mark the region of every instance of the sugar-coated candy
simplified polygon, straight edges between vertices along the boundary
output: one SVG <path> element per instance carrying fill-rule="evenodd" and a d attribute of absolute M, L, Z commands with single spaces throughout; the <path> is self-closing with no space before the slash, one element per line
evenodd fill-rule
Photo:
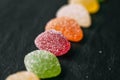
<path fill-rule="evenodd" d="M 27 70 L 36 74 L 38 77 L 43 78 L 50 78 L 58 76 L 61 72 L 61 69 L 60 64 L 57 58 L 54 54 L 44 50 L 36 50 L 34 51 L 33 51 L 26 55 L 24 61 L 25 65 Z"/>
<path fill-rule="evenodd" d="M 40 80 L 34 73 L 25 71 L 21 71 L 16 73 L 15 73 L 7 77 L 6 80 Z"/>
<path fill-rule="evenodd" d="M 59 18 L 55 18 L 49 21 L 46 26 L 46 30 L 49 30 L 54 29 L 61 32 L 67 39 L 73 42 L 77 42 L 83 39 L 83 32 L 79 25 L 76 21 L 77 20 L 71 19 L 73 18 L 63 17 L 57 17 Z"/>
<path fill-rule="evenodd" d="M 91 18 L 88 12 L 85 7 L 81 6 L 83 5 L 73 4 L 68 4 L 70 5 L 65 5 L 58 10 L 56 14 L 57 17 L 63 17 L 61 16 L 69 17 L 74 19 L 78 22 L 80 26 L 86 28 L 90 27 L 91 23 Z"/>
<path fill-rule="evenodd" d="M 100 3 L 105 1 L 107 0 L 98 0 Z"/>
<path fill-rule="evenodd" d="M 81 4 L 86 7 L 86 8 L 90 13 L 94 13 L 98 12 L 98 11 L 100 7 L 99 2 L 98 4 L 98 0 L 69 0 L 69 3 L 72 4 Z"/>
<path fill-rule="evenodd" d="M 66 39 L 62 33 L 55 30 L 49 30 L 47 31 L 46 31 L 40 34 L 36 37 L 35 41 L 34 41 L 37 48 L 41 50 L 45 50 L 49 51 L 57 56 L 61 56 L 65 54 L 69 51 L 71 46 L 69 41 Z"/>

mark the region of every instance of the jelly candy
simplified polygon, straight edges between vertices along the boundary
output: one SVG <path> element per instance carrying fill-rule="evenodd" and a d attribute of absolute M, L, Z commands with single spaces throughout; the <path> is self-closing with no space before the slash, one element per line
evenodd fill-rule
<path fill-rule="evenodd" d="M 91 18 L 87 10 L 86 11 L 86 7 L 85 9 L 82 5 L 74 4 L 69 4 L 71 5 L 66 5 L 60 8 L 57 13 L 56 16 L 59 17 L 65 16 L 68 17 L 75 19 L 79 24 L 80 26 L 85 28 L 90 27 L 91 23 Z"/>
<path fill-rule="evenodd" d="M 104 0 L 98 0 L 100 3 L 106 1 Z"/>
<path fill-rule="evenodd" d="M 94 13 L 98 12 L 98 11 L 100 7 L 99 2 L 98 4 L 98 0 L 69 0 L 69 3 L 74 4 L 81 4 L 85 6 L 87 10 L 91 13 Z"/>
<path fill-rule="evenodd" d="M 74 19 L 66 17 L 59 17 L 54 19 L 53 19 L 48 22 L 46 26 L 46 30 L 54 29 L 58 31 L 62 32 L 63 35 L 69 40 L 74 42 L 78 42 L 78 41 L 82 40 L 83 36 L 83 32 L 79 25 Z"/>
<path fill-rule="evenodd" d="M 71 46 L 69 41 L 61 34 L 63 33 L 53 30 L 50 30 L 46 31 L 42 33 L 39 35 L 38 36 L 35 40 L 35 44 L 37 48 L 41 50 L 45 50 L 49 51 L 57 56 L 60 56 L 65 54 L 69 51 Z"/>
<path fill-rule="evenodd" d="M 22 72 L 18 72 L 11 75 L 6 78 L 6 80 L 40 80 L 34 73 L 25 71 L 20 71 Z"/>
<path fill-rule="evenodd" d="M 57 76 L 61 73 L 61 69 L 60 64 L 57 58 L 54 54 L 44 50 L 36 50 L 32 52 L 25 56 L 24 62 L 27 70 L 36 74 L 38 77 L 43 78 L 49 78 Z"/>

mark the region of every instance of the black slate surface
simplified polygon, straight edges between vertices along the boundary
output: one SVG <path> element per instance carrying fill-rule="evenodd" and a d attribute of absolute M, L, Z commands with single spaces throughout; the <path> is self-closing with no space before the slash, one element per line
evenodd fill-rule
<path fill-rule="evenodd" d="M 72 47 L 68 54 L 62 57 L 59 57 L 60 62 L 62 67 L 62 74 L 55 78 L 47 79 L 45 80 L 120 80 L 120 27 L 120 12 L 119 8 L 120 1 L 118 0 L 106 0 L 106 2 L 102 4 L 101 5 L 101 9 L 97 14 L 93 15 L 90 16 L 92 16 L 93 24 L 90 29 L 84 29 L 83 28 L 85 36 L 83 41 L 82 39 L 82 42 L 76 43 L 72 43 Z M 32 51 L 37 49 L 34 44 L 34 40 L 36 36 L 40 33 L 44 31 L 44 27 L 47 22 L 51 19 L 55 17 L 56 12 L 62 5 L 67 4 L 67 0 L 0 0 L 0 80 L 5 80 L 5 78 L 9 75 L 18 71 L 25 70 L 26 70 L 24 64 L 24 56 L 28 53 Z"/>

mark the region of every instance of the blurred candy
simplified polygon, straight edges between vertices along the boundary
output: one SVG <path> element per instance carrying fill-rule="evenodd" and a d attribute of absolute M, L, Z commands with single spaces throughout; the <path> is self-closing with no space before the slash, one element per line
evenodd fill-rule
<path fill-rule="evenodd" d="M 60 8 L 57 13 L 56 16 L 59 17 L 63 17 L 63 16 L 72 18 L 76 20 L 79 24 L 81 26 L 85 28 L 90 27 L 91 23 L 91 18 L 87 10 L 86 11 L 86 7 L 85 9 L 82 5 L 73 4 L 69 4 L 71 5 L 66 5 Z"/>
<path fill-rule="evenodd" d="M 36 50 L 32 52 L 25 56 L 24 62 L 27 70 L 36 74 L 38 77 L 43 78 L 49 78 L 57 76 L 61 73 L 61 69 L 60 64 L 57 58 L 54 54 L 44 50 Z"/>
<path fill-rule="evenodd" d="M 54 29 L 58 31 L 62 32 L 63 35 L 69 40 L 75 42 L 77 42 L 83 39 L 83 32 L 79 25 L 74 19 L 66 17 L 60 17 L 53 19 L 47 23 L 46 28 L 46 30 L 49 30 Z"/>
<path fill-rule="evenodd" d="M 104 2 L 106 0 L 97 0 L 100 2 Z"/>
<path fill-rule="evenodd" d="M 18 72 L 11 75 L 6 78 L 6 80 L 40 80 L 36 75 L 31 72 L 23 71 L 19 72 Z"/>
<path fill-rule="evenodd" d="M 38 36 L 35 40 L 35 43 L 36 47 L 37 47 L 41 50 L 45 50 L 49 51 L 57 56 L 60 56 L 66 54 L 69 50 L 71 46 L 69 41 L 61 34 L 63 33 L 53 30 L 49 30 L 47 31 L 46 31 L 42 33 L 39 35 Z"/>
<path fill-rule="evenodd" d="M 95 13 L 98 12 L 98 11 L 100 7 L 99 2 L 98 4 L 98 0 L 69 0 L 69 3 L 72 4 L 81 4 L 85 6 L 87 10 L 91 13 Z"/>

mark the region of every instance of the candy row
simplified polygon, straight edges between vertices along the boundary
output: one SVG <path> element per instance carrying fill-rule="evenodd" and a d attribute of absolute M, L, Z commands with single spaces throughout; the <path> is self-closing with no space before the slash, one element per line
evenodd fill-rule
<path fill-rule="evenodd" d="M 29 53 L 25 56 L 24 61 L 27 71 L 22 71 L 11 75 L 6 78 L 6 80 L 39 80 L 39 78 L 43 79 L 45 78 L 49 78 L 57 76 L 61 73 L 61 67 L 59 61 L 56 56 L 61 56 L 65 54 L 70 50 L 71 46 L 70 42 L 68 41 L 74 42 L 78 42 L 82 40 L 84 36 L 83 33 L 82 28 L 80 27 L 87 28 L 91 26 L 91 18 L 89 13 L 96 13 L 99 9 L 100 6 L 99 5 L 97 0 L 69 0 L 68 2 L 71 4 L 65 5 L 58 10 L 56 14 L 56 18 L 53 19 L 48 22 L 45 27 L 45 32 L 43 32 L 37 36 L 34 42 L 36 46 L 39 50 L 36 50 Z"/>

